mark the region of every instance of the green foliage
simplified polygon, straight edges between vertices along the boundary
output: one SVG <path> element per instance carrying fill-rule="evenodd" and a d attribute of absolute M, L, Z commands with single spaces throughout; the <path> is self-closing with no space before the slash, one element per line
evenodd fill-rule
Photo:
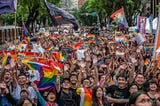
<path fill-rule="evenodd" d="M 97 12 L 100 18 L 101 23 L 103 19 L 104 20 L 107 16 L 108 17 L 115 11 L 123 7 L 125 11 L 126 18 L 129 24 L 129 25 L 133 25 L 135 24 L 134 21 L 137 15 L 140 11 L 139 11 L 141 4 L 141 0 L 89 0 L 89 2 L 86 8 L 89 11 L 93 11 Z"/>
<path fill-rule="evenodd" d="M 23 21 L 28 26 L 30 26 L 31 23 L 32 25 L 34 21 L 37 21 L 38 24 L 42 23 L 44 20 L 49 19 L 50 19 L 50 16 L 49 16 L 46 8 L 44 4 L 44 0 L 18 0 L 18 4 L 16 14 L 16 18 L 18 26 L 21 26 Z M 6 25 L 13 25 L 15 21 L 15 14 L 13 13 L 7 13 L 9 14 L 4 14 L 2 15 L 3 23 Z M 60 0 L 46 0 L 49 2 L 59 6 L 60 4 Z M 51 23 L 51 20 L 49 20 L 49 23 Z"/>
<path fill-rule="evenodd" d="M 82 26 L 87 26 L 85 25 L 90 26 L 94 25 L 93 24 L 93 23 L 97 23 L 97 17 L 91 14 L 93 12 L 86 9 L 88 5 L 89 1 L 86 1 L 79 10 L 75 10 L 74 13 L 75 16 L 81 25 Z"/>
<path fill-rule="evenodd" d="M 160 3 L 155 7 L 157 7 L 160 12 Z"/>

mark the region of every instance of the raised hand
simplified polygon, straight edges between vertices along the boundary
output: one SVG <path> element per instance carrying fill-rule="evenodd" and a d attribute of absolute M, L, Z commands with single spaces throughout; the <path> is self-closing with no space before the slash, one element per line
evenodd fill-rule
<path fill-rule="evenodd" d="M 36 91 L 38 91 L 37 85 L 36 84 L 32 82 L 31 85 L 34 89 Z"/>
<path fill-rule="evenodd" d="M 98 60 L 99 59 L 95 56 L 93 59 L 93 64 L 96 64 Z"/>
<path fill-rule="evenodd" d="M 79 65 L 82 69 L 83 68 L 86 66 L 86 63 L 82 61 L 79 63 Z"/>
<path fill-rule="evenodd" d="M 68 64 L 64 64 L 64 71 L 67 71 L 69 69 Z"/>

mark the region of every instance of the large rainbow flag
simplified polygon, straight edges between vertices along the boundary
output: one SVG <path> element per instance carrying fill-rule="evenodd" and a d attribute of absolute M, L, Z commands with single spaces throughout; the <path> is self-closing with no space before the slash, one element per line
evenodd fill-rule
<path fill-rule="evenodd" d="M 157 30 L 157 34 L 156 35 L 155 40 L 154 53 L 157 52 L 159 52 L 156 50 L 159 50 L 160 48 L 160 9 L 159 9 L 158 22 L 157 26 L 158 26 Z M 160 56 L 159 55 L 155 55 L 157 54 L 159 53 L 154 54 L 154 55 L 154 58 L 155 56 L 158 61 L 158 67 L 160 67 Z"/>
<path fill-rule="evenodd" d="M 113 13 L 110 17 L 111 18 L 115 21 L 119 28 L 120 29 L 124 29 L 122 28 L 128 27 L 128 24 L 125 16 L 124 9 L 122 8 L 118 10 Z"/>
<path fill-rule="evenodd" d="M 22 63 L 28 66 L 30 70 L 34 70 L 39 72 L 40 80 L 41 81 L 35 80 L 37 81 L 33 81 L 36 83 L 39 90 L 44 90 L 53 88 L 54 90 L 56 82 L 56 77 L 59 72 L 58 70 L 53 67 L 49 65 L 37 62 L 26 60 L 22 60 Z M 33 75 L 30 77 L 39 77 L 34 75 Z M 37 79 L 39 78 L 34 78 Z M 32 74 L 34 74 L 33 72 Z"/>

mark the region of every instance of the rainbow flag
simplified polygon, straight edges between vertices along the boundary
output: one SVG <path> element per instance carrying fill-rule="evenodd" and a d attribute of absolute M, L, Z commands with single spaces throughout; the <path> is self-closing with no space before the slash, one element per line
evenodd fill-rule
<path fill-rule="evenodd" d="M 26 51 L 28 51 L 32 49 L 32 47 L 31 46 L 27 44 L 26 49 Z"/>
<path fill-rule="evenodd" d="M 15 50 L 16 46 L 12 44 L 10 44 L 8 50 Z"/>
<path fill-rule="evenodd" d="M 85 88 L 77 88 L 76 93 L 77 91 L 78 96 L 79 94 L 81 98 L 80 105 L 81 106 L 91 106 L 92 98 L 92 92 L 88 89 L 84 87 Z"/>
<path fill-rule="evenodd" d="M 18 57 L 23 58 L 26 56 L 24 54 L 19 52 L 18 55 Z"/>
<path fill-rule="evenodd" d="M 146 33 L 145 28 L 146 30 L 146 21 L 147 17 L 145 17 L 139 16 L 137 19 L 137 26 L 139 33 L 144 34 Z"/>
<path fill-rule="evenodd" d="M 26 60 L 22 60 L 22 63 L 26 65 L 26 67 L 27 65 L 29 69 L 34 70 L 39 70 L 40 71 L 42 66 L 47 66 L 44 64 L 32 61 Z"/>
<path fill-rule="evenodd" d="M 42 63 L 43 64 L 47 64 L 47 63 L 46 59 L 43 58 L 39 58 L 36 62 Z"/>
<path fill-rule="evenodd" d="M 94 42 L 94 41 L 95 40 L 91 39 L 87 42 L 90 44 Z"/>
<path fill-rule="evenodd" d="M 149 65 L 149 60 L 147 59 L 144 60 L 144 65 L 147 65 L 145 66 Z"/>
<path fill-rule="evenodd" d="M 29 67 L 29 69 L 33 70 L 37 70 L 39 72 L 40 76 L 40 81 L 33 81 L 38 85 L 36 86 L 40 89 L 38 90 L 45 90 L 53 88 L 53 89 L 55 88 L 56 78 L 56 77 L 59 72 L 59 71 L 54 68 L 53 67 L 46 64 L 44 64 L 32 61 L 26 60 L 22 60 L 22 63 Z M 37 79 L 39 78 L 34 78 Z M 32 76 L 33 78 L 33 75 Z"/>
<path fill-rule="evenodd" d="M 73 44 L 73 49 L 77 50 L 80 49 L 80 48 L 82 44 L 83 43 L 78 43 L 74 45 Z"/>
<path fill-rule="evenodd" d="M 31 39 L 31 37 L 27 37 L 27 41 L 30 42 L 37 42 L 38 39 L 36 37 L 32 37 Z"/>
<path fill-rule="evenodd" d="M 111 44 L 115 44 L 115 41 L 113 40 L 109 40 L 108 43 Z"/>
<path fill-rule="evenodd" d="M 115 42 L 125 42 L 126 40 L 125 36 L 115 36 Z"/>
<path fill-rule="evenodd" d="M 53 49 L 53 47 L 49 47 L 48 50 L 48 51 L 52 51 Z"/>
<path fill-rule="evenodd" d="M 153 50 L 153 46 L 145 46 L 145 49 L 146 51 Z"/>
<path fill-rule="evenodd" d="M 155 38 L 154 42 L 155 41 L 154 48 L 154 52 L 153 55 L 156 51 L 157 53 L 158 54 L 153 56 L 158 60 L 158 67 L 160 67 L 160 57 L 159 53 L 160 47 L 160 10 L 159 8 L 158 20 L 159 20 L 157 24 L 157 30 Z"/>
<path fill-rule="evenodd" d="M 37 84 L 38 89 L 40 90 L 44 90 L 52 88 L 54 88 L 56 83 L 56 77 L 58 73 L 58 70 L 52 69 L 51 67 L 47 66 L 42 66 L 42 70 L 40 72 L 41 80 L 38 82 L 36 82 Z"/>
<path fill-rule="evenodd" d="M 59 71 L 59 72 L 62 71 L 63 66 L 64 65 L 58 62 L 54 62 L 53 60 L 48 60 L 48 65 L 51 66 L 55 69 Z"/>
<path fill-rule="evenodd" d="M 115 35 L 121 35 L 122 32 L 120 31 L 115 31 Z"/>
<path fill-rule="evenodd" d="M 116 56 L 121 57 L 125 55 L 125 53 L 120 51 L 116 51 Z"/>
<path fill-rule="evenodd" d="M 89 38 L 95 38 L 95 34 L 87 34 L 86 37 Z"/>
<path fill-rule="evenodd" d="M 62 61 L 65 59 L 63 55 L 62 57 L 62 53 L 58 52 L 52 52 L 52 56 L 53 55 L 55 59 Z"/>
<path fill-rule="evenodd" d="M 113 13 L 110 17 L 111 18 L 114 20 L 119 28 L 120 29 L 124 29 L 122 28 L 128 27 L 128 24 L 125 16 L 124 9 L 122 8 L 118 10 Z"/>
<path fill-rule="evenodd" d="M 136 37 L 135 37 L 137 42 L 140 43 L 144 43 L 142 42 L 146 41 L 145 35 L 140 33 L 138 33 Z"/>
<path fill-rule="evenodd" d="M 139 31 L 137 30 L 139 29 L 135 29 L 135 31 L 133 33 L 134 36 L 137 36 Z"/>
<path fill-rule="evenodd" d="M 18 50 L 21 51 L 25 51 L 26 49 L 27 44 L 22 44 L 21 42 L 18 46 Z"/>

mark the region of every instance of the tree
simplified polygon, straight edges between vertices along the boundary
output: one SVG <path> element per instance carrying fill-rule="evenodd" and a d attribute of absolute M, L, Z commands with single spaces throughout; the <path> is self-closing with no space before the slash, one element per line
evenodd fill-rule
<path fill-rule="evenodd" d="M 160 2 L 157 6 L 158 10 L 160 10 Z"/>
<path fill-rule="evenodd" d="M 47 18 L 49 19 L 50 17 L 48 14 L 48 12 L 44 4 L 44 0 L 18 0 L 18 4 L 16 13 L 17 19 L 17 23 L 20 27 L 22 25 L 22 21 L 23 21 L 28 29 L 30 29 L 30 32 L 33 28 L 33 25 L 36 20 L 39 24 L 43 21 L 44 24 Z M 2 17 L 4 21 L 5 19 L 5 24 L 8 25 L 13 25 L 14 23 L 15 17 L 14 13 L 9 13 L 11 14 L 4 14 Z M 61 0 L 47 0 L 47 1 L 52 3 L 56 5 L 59 5 L 60 1 Z M 31 28 L 29 27 L 30 25 L 31 27 Z"/>
<path fill-rule="evenodd" d="M 110 16 L 113 12 L 123 7 L 125 11 L 126 18 L 129 24 L 129 26 L 136 24 L 134 22 L 134 20 L 139 12 L 140 12 L 141 0 L 90 0 L 87 7 L 88 11 L 93 11 L 97 12 L 100 18 L 101 24 L 105 18 Z"/>
<path fill-rule="evenodd" d="M 73 13 L 79 22 L 79 24 L 80 22 L 82 26 L 87 26 L 85 25 L 90 26 L 91 26 L 95 23 L 97 23 L 97 17 L 91 14 L 91 11 L 89 11 L 85 8 L 88 6 L 89 1 L 86 1 L 79 10 L 74 10 L 74 13 Z"/>

